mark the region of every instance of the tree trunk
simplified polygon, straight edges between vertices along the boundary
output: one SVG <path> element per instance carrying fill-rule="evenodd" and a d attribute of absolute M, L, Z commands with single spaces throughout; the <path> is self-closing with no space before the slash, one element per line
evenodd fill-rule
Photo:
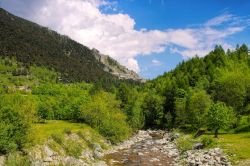
<path fill-rule="evenodd" d="M 215 129 L 215 133 L 214 137 L 217 138 L 218 138 L 218 132 L 219 128 L 217 128 Z"/>

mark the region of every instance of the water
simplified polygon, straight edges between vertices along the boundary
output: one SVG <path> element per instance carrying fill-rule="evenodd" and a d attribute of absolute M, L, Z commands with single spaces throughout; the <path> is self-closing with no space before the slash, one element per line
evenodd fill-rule
<path fill-rule="evenodd" d="M 156 140 L 158 140 L 162 139 L 162 135 L 160 134 L 154 133 L 150 133 L 151 137 L 135 143 L 130 148 L 121 150 L 107 155 L 104 157 L 106 162 L 108 165 L 117 166 L 167 166 L 171 165 L 173 159 L 171 158 L 165 153 L 162 151 L 163 144 Z"/>

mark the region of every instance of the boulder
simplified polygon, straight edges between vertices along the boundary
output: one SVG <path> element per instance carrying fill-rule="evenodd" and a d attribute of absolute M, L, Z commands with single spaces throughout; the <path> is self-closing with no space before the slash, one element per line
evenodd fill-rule
<path fill-rule="evenodd" d="M 94 152 L 94 156 L 96 159 L 100 159 L 105 156 L 104 155 L 103 153 L 96 150 Z"/>
<path fill-rule="evenodd" d="M 201 143 L 195 143 L 193 146 L 194 151 L 195 150 L 199 149 L 203 149 L 204 147 L 205 146 Z"/>
<path fill-rule="evenodd" d="M 93 144 L 93 147 L 94 151 L 99 151 L 99 152 L 103 151 L 103 150 L 99 144 Z"/>

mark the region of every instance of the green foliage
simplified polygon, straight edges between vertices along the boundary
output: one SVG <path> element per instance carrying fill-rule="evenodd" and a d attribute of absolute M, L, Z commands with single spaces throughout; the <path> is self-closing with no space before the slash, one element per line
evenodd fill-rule
<path fill-rule="evenodd" d="M 95 55 L 96 51 L 89 49 L 89 48 L 78 43 L 66 36 L 61 35 L 45 27 L 38 26 L 37 24 L 28 21 L 15 16 L 1 8 L 0 9 L 0 34 L 1 38 L 0 51 L 0 56 L 5 57 L 15 57 L 20 62 L 24 63 L 26 67 L 30 67 L 32 65 L 40 66 L 42 71 L 37 68 L 35 70 L 31 69 L 34 73 L 39 75 L 40 79 L 44 82 L 51 81 L 51 79 L 56 80 L 58 77 L 50 72 L 47 74 L 43 67 L 50 69 L 54 69 L 56 72 L 61 73 L 60 80 L 67 83 L 70 82 L 79 82 L 84 81 L 93 83 L 101 80 L 102 84 L 105 89 L 109 89 L 114 85 L 121 82 L 131 83 L 133 84 L 138 82 L 131 80 L 120 80 L 110 73 L 104 70 L 105 66 Z M 109 63 L 115 63 L 115 61 L 108 58 Z M 18 70 L 16 75 L 24 74 Z"/>
<path fill-rule="evenodd" d="M 51 136 L 52 139 L 64 149 L 67 155 L 72 156 L 76 158 L 80 158 L 79 157 L 81 154 L 83 148 L 80 143 L 74 140 L 69 139 L 65 139 L 65 135 L 61 133 L 53 133 Z M 57 148 L 57 145 L 53 145 L 53 143 L 51 143 L 50 146 L 55 149 Z"/>
<path fill-rule="evenodd" d="M 69 128 L 65 128 L 64 131 L 64 133 L 68 135 L 72 134 L 72 130 Z"/>
<path fill-rule="evenodd" d="M 31 164 L 31 162 L 28 156 L 27 155 L 23 155 L 18 153 L 12 153 L 8 155 L 7 158 L 5 165 L 8 166 L 30 166 Z"/>
<path fill-rule="evenodd" d="M 141 107 L 143 101 L 142 97 L 143 98 L 142 94 L 138 93 L 137 89 L 129 86 L 125 84 L 121 84 L 117 90 L 116 96 L 121 102 L 120 106 L 122 111 L 127 115 L 127 120 L 128 124 L 132 127 L 133 130 L 141 129 L 143 127 L 144 123 L 144 116 Z"/>
<path fill-rule="evenodd" d="M 155 127 L 159 126 L 159 128 L 162 124 L 164 116 L 164 108 L 163 106 L 164 102 L 164 98 L 156 94 L 152 93 L 147 93 L 144 98 L 143 105 L 142 104 L 142 109 L 145 115 L 145 126 L 148 127 Z"/>
<path fill-rule="evenodd" d="M 188 123 L 192 125 L 194 129 L 197 129 L 205 126 L 205 122 L 204 120 L 206 117 L 207 112 L 209 107 L 210 107 L 212 100 L 211 102 L 210 96 L 205 92 L 207 91 L 201 90 L 197 90 L 193 92 L 189 99 L 187 108 L 189 112 L 188 115 L 189 122 Z"/>
<path fill-rule="evenodd" d="M 79 117 L 79 121 L 84 122 L 95 128 L 102 134 L 115 143 L 119 141 L 123 140 L 128 137 L 131 133 L 131 128 L 127 125 L 126 120 L 126 116 L 121 112 L 120 108 L 120 104 L 115 98 L 113 95 L 105 92 L 100 92 L 92 96 L 92 97 L 90 101 L 83 105 L 82 105 L 81 109 L 81 113 Z"/>
<path fill-rule="evenodd" d="M 0 125 L 0 153 L 4 153 L 3 154 L 11 152 L 17 149 L 19 149 L 23 147 L 27 140 L 27 136 L 29 127 L 29 123 L 26 120 L 24 115 L 10 107 L 4 107 L 0 109 L 0 120 L 1 118 Z"/>
<path fill-rule="evenodd" d="M 90 97 L 89 93 L 90 85 L 82 83 L 80 84 L 70 84 L 66 85 L 62 84 L 43 84 L 34 88 L 32 92 L 35 95 L 39 96 L 40 101 L 39 103 L 38 112 L 38 116 L 42 119 L 52 119 L 69 120 L 78 121 L 78 119 L 80 112 L 80 107 L 88 101 Z"/>
<path fill-rule="evenodd" d="M 57 73 L 52 70 L 48 70 L 47 68 L 43 67 L 37 67 L 31 66 L 30 69 L 30 71 L 34 77 L 35 77 L 41 82 L 46 83 L 51 82 L 55 82 L 59 79 L 57 78 L 60 77 L 59 73 Z"/>
<path fill-rule="evenodd" d="M 219 103 L 212 104 L 210 108 L 209 109 L 207 116 L 207 120 L 208 126 L 209 127 L 215 131 L 215 137 L 217 137 L 219 128 L 220 129 L 225 129 L 227 128 L 233 123 L 234 115 L 232 108 L 228 107 L 223 103 L 221 102 L 217 102 Z"/>
<path fill-rule="evenodd" d="M 238 114 L 242 113 L 240 111 L 243 109 L 245 102 L 247 94 L 247 90 L 250 85 L 250 70 L 246 68 L 243 68 L 239 66 L 231 71 L 225 71 L 221 72 L 222 76 L 215 80 L 215 87 L 216 99 L 225 103 L 233 107 L 237 112 Z"/>
<path fill-rule="evenodd" d="M 193 140 L 188 136 L 182 136 L 176 140 L 176 144 L 178 148 L 182 153 L 188 150 L 191 150 L 193 146 Z"/>
<path fill-rule="evenodd" d="M 64 140 L 64 136 L 62 134 L 54 133 L 51 135 L 51 137 L 54 141 L 60 145 L 63 145 Z"/>
<path fill-rule="evenodd" d="M 236 132 L 234 133 L 246 132 L 250 132 L 250 124 L 244 124 L 246 125 L 241 125 L 234 130 Z"/>
<path fill-rule="evenodd" d="M 82 148 L 81 144 L 76 141 L 71 140 L 67 140 L 65 143 L 64 145 L 63 143 L 63 147 L 65 150 L 67 155 L 72 156 L 76 158 L 79 158 L 81 155 L 83 147 Z"/>
<path fill-rule="evenodd" d="M 214 145 L 216 143 L 214 139 L 210 136 L 205 135 L 200 138 L 202 144 L 206 147 L 210 147 Z"/>
<path fill-rule="evenodd" d="M 216 102 L 220 101 L 225 103 L 227 106 L 231 106 L 238 120 L 235 122 L 233 117 L 230 121 L 234 123 L 234 127 L 242 126 L 239 122 L 240 118 L 245 115 L 248 115 L 250 111 L 250 66 L 249 64 L 250 60 L 246 45 L 242 45 L 235 50 L 237 51 L 228 51 L 225 53 L 221 46 L 216 46 L 215 49 L 203 58 L 195 57 L 181 63 L 173 70 L 162 75 L 151 81 L 148 81 L 144 87 L 143 92 L 153 94 L 153 92 L 166 99 L 163 104 L 163 124 L 157 126 L 176 127 L 195 130 L 201 127 L 206 127 L 206 117 L 208 109 L 212 102 Z"/>
<path fill-rule="evenodd" d="M 18 95 L 14 95 L 10 94 L 12 95 L 1 95 L 0 98 L 0 129 L 0 153 L 7 153 L 13 151 L 17 149 L 21 149 L 25 144 L 28 140 L 28 136 L 30 127 L 30 125 L 33 121 L 36 108 L 32 98 L 24 96 Z"/>

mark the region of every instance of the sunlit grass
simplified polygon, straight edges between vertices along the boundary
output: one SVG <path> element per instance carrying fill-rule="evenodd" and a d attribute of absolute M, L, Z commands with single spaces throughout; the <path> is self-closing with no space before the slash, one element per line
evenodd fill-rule
<path fill-rule="evenodd" d="M 234 164 L 238 163 L 239 162 L 250 161 L 250 132 L 238 133 L 237 134 L 233 133 L 228 133 L 224 132 L 219 134 L 218 137 L 219 138 L 214 138 L 214 134 L 209 132 L 203 135 L 213 139 L 215 143 L 213 145 L 208 147 L 208 148 L 219 147 L 223 149 L 224 153 L 226 153 L 229 157 L 230 161 Z M 187 134 L 181 133 L 184 135 L 188 135 L 189 137 L 193 137 L 194 133 L 191 133 Z M 200 142 L 201 137 L 191 140 L 193 141 Z"/>
<path fill-rule="evenodd" d="M 225 152 L 229 155 L 231 161 L 232 160 L 234 162 L 244 160 L 250 160 L 250 132 L 245 132 L 247 133 L 229 134 L 223 134 L 219 135 L 219 139 L 217 139 L 218 144 L 217 145 L 222 148 L 223 148 Z"/>
<path fill-rule="evenodd" d="M 73 123 L 66 121 L 52 120 L 48 120 L 50 121 L 46 121 L 46 123 L 36 123 L 32 125 L 31 133 L 30 138 L 31 138 L 33 143 L 36 144 L 42 144 L 52 136 L 50 135 L 56 134 L 60 135 L 66 133 L 64 132 L 70 130 L 71 132 L 76 134 L 80 132 L 83 133 L 84 133 L 84 135 L 90 139 L 95 142 L 99 142 L 104 140 L 104 138 L 96 131 L 89 126 L 85 124 L 81 123 Z"/>

